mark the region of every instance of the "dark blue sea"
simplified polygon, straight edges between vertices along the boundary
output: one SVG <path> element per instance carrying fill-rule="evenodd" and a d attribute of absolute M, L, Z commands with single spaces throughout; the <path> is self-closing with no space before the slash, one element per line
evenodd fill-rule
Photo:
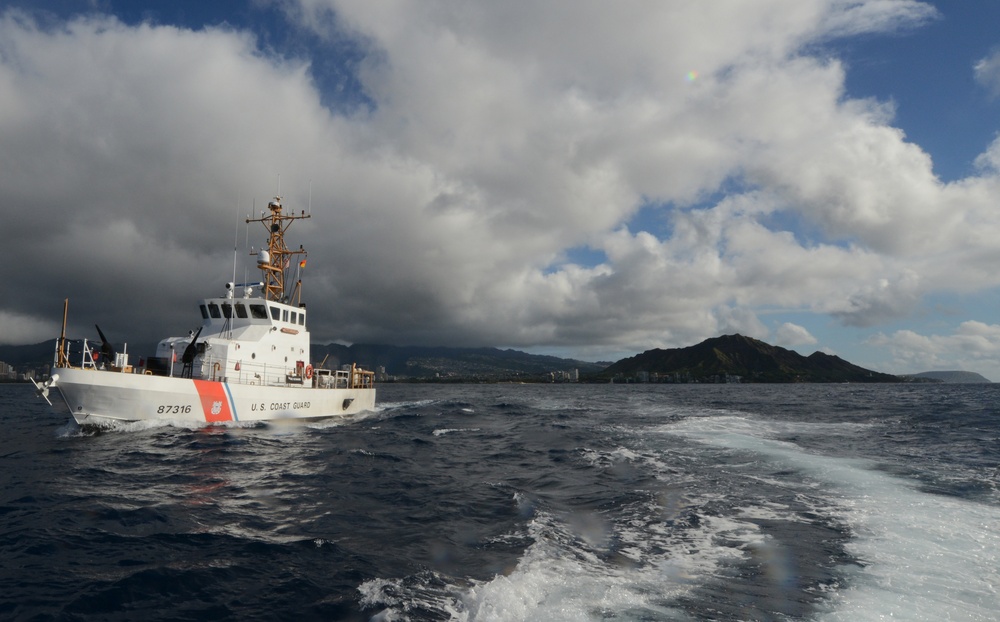
<path fill-rule="evenodd" d="M 80 428 L 63 412 L 51 409 L 25 385 L 0 385 L 0 620 L 416 620 L 502 621 L 899 620 L 997 620 L 1000 612 L 1000 385 L 380 385 L 377 411 L 347 421 L 191 428 L 180 425 L 129 424 L 102 431 Z"/>

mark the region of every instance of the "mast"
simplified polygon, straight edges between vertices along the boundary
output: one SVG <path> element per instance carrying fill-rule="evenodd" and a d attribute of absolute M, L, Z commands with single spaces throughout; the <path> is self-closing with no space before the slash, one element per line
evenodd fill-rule
<path fill-rule="evenodd" d="M 70 367 L 67 350 L 66 332 L 66 328 L 68 313 L 68 297 L 64 301 L 64 305 L 62 326 L 62 330 L 59 338 L 57 347 L 58 351 L 56 367 L 61 368 Z"/>
<path fill-rule="evenodd" d="M 292 257 L 296 255 L 307 255 L 301 244 L 299 250 L 288 250 L 283 236 L 294 220 L 312 217 L 303 211 L 300 215 L 284 214 L 280 196 L 276 196 L 268 205 L 271 214 L 262 213 L 261 217 L 255 219 L 247 218 L 246 222 L 261 222 L 269 234 L 267 250 L 262 250 L 257 253 L 258 259 L 257 263 L 262 272 L 265 299 L 278 302 L 288 302 L 285 286 L 289 271 L 293 264 Z"/>

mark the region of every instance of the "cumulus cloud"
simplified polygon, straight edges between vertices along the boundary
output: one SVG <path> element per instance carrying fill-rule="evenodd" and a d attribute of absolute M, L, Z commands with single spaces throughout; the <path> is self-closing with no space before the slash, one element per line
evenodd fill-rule
<path fill-rule="evenodd" d="M 919 284 L 917 275 L 911 271 L 905 271 L 898 280 L 879 279 L 874 283 L 861 289 L 830 311 L 832 315 L 839 318 L 846 324 L 864 327 L 869 326 L 904 315 L 914 306 L 918 299 Z"/>
<path fill-rule="evenodd" d="M 1000 97 L 1000 50 L 995 50 L 989 55 L 979 60 L 974 66 L 974 75 L 976 80 L 990 93 L 992 97 Z"/>
<path fill-rule="evenodd" d="M 796 324 L 785 322 L 775 331 L 775 344 L 783 346 L 790 347 L 815 344 L 819 341 L 805 328 Z"/>
<path fill-rule="evenodd" d="M 929 156 L 892 125 L 893 109 L 883 102 L 849 99 L 844 92 L 845 68 L 834 59 L 809 55 L 811 45 L 834 37 L 912 27 L 936 15 L 930 6 L 916 1 L 767 0 L 751 3 L 368 3 L 303 0 L 282 3 L 295 23 L 329 41 L 348 41 L 358 53 L 356 80 L 368 105 L 345 112 L 326 108 L 307 59 L 266 53 L 252 35 L 234 29 L 125 25 L 110 17 L 81 18 L 45 28 L 11 11 L 0 19 L 0 184 L 20 216 L 6 232 L 10 256 L 35 258 L 33 271 L 21 271 L 5 282 L 4 312 L 15 317 L 55 311 L 66 294 L 87 310 L 79 324 L 101 323 L 145 340 L 190 328 L 199 318 L 176 319 L 195 297 L 219 292 L 234 270 L 229 247 L 238 219 L 276 192 L 278 173 L 288 207 L 303 210 L 310 194 L 314 218 L 294 231 L 310 251 L 306 296 L 315 340 L 566 348 L 604 346 L 615 349 L 682 346 L 728 330 L 766 337 L 759 310 L 778 307 L 832 315 L 850 326 L 868 326 L 906 314 L 928 292 L 996 286 L 997 171 L 985 165 L 977 176 L 948 185 L 935 178 Z M 607 259 L 592 265 L 571 262 L 569 251 L 583 247 Z M 654 213 L 665 230 L 648 232 L 634 220 L 640 212 Z M 783 339 L 809 339 L 807 330 L 788 325 L 778 330 Z M 789 217 L 812 229 L 809 238 L 778 224 Z M 247 264 L 242 247 L 235 262 L 239 281 Z M 262 232 L 250 229 L 249 242 L 259 244 Z"/>

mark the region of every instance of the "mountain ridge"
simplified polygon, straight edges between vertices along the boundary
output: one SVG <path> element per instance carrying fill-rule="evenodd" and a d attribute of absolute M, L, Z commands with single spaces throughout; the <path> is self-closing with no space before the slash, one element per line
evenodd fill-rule
<path fill-rule="evenodd" d="M 620 360 L 607 368 L 601 375 L 608 377 L 634 377 L 639 374 L 653 375 L 657 381 L 690 382 L 719 382 L 737 378 L 741 382 L 901 382 L 900 377 L 859 367 L 836 356 L 816 351 L 807 357 L 793 351 L 738 334 L 732 334 L 707 339 L 698 344 L 683 348 L 648 350 L 635 356 Z"/>

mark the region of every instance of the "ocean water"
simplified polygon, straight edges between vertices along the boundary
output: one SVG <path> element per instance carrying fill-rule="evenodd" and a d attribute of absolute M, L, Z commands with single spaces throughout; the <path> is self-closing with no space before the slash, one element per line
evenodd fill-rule
<path fill-rule="evenodd" d="M 996 620 L 1000 615 L 1000 385 L 843 385 L 381 385 L 376 411 L 347 421 L 211 427 L 131 424 L 100 431 L 81 428 L 34 396 L 30 385 L 0 385 L 0 620 L 569 620 L 819 620 Z"/>

